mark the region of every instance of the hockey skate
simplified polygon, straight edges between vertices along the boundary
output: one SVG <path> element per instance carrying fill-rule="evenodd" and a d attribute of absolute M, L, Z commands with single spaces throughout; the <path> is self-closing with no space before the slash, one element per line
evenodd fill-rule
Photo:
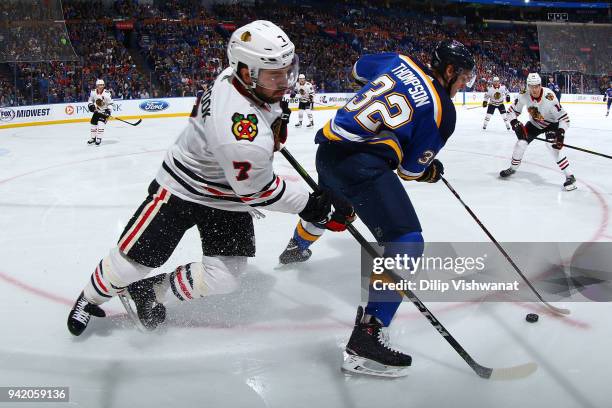
<path fill-rule="evenodd" d="M 95 143 L 96 142 L 96 138 L 95 137 L 91 137 L 87 142 L 88 145 L 91 145 Z"/>
<path fill-rule="evenodd" d="M 101 138 L 96 138 L 95 141 L 95 145 L 98 146 L 101 144 Z"/>
<path fill-rule="evenodd" d="M 161 283 L 165 278 L 166 274 L 161 274 L 156 276 L 138 281 L 131 284 L 127 287 L 127 293 L 136 306 L 137 318 L 144 329 L 149 330 L 155 330 L 159 325 L 165 321 L 166 315 L 166 309 L 164 305 L 157 302 L 156 295 L 154 289 L 154 285 Z M 128 309 L 129 303 L 127 305 L 121 300 L 131 318 L 134 319 L 133 313 Z"/>
<path fill-rule="evenodd" d="M 342 367 L 343 371 L 364 374 L 387 377 L 400 377 L 408 375 L 408 368 L 411 364 L 411 356 L 390 348 L 387 331 L 376 318 L 370 317 L 368 322 L 362 322 L 363 315 L 364 311 L 363 307 L 359 306 L 353 331 L 345 350 L 345 357 Z"/>
<path fill-rule="evenodd" d="M 314 122 L 311 121 L 311 122 L 305 127 L 310 128 L 314 126 Z"/>
<path fill-rule="evenodd" d="M 569 175 L 571 176 L 567 177 L 565 181 L 563 186 L 566 191 L 571 191 L 577 189 L 576 182 L 574 175 Z"/>
<path fill-rule="evenodd" d="M 300 120 L 299 122 L 295 124 L 296 129 L 297 128 L 302 127 L 302 123 Z"/>
<path fill-rule="evenodd" d="M 516 170 L 515 170 L 511 168 L 507 168 L 509 169 L 502 170 L 500 173 L 500 177 L 505 178 L 506 178 L 516 173 Z"/>
<path fill-rule="evenodd" d="M 67 324 L 69 330 L 73 335 L 78 336 L 85 330 L 90 320 L 91 316 L 99 317 L 101 318 L 106 316 L 105 312 L 97 305 L 87 302 L 82 291 L 69 314 Z"/>
<path fill-rule="evenodd" d="M 293 263 L 304 262 L 308 260 L 311 257 L 312 253 L 311 249 L 300 250 L 295 240 L 296 239 L 291 238 L 286 248 L 283 252 L 279 257 L 279 262 L 284 265 Z"/>

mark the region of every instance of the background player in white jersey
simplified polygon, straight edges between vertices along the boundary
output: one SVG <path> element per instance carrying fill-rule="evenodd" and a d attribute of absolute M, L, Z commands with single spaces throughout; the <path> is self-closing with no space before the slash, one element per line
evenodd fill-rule
<path fill-rule="evenodd" d="M 90 138 L 87 143 L 90 144 L 100 145 L 104 132 L 104 128 L 107 120 L 111 113 L 110 107 L 112 103 L 111 93 L 105 89 L 105 82 L 101 79 L 96 80 L 96 89 L 92 90 L 88 102 L 88 110 L 93 113 L 90 123 L 91 129 Z"/>
<path fill-rule="evenodd" d="M 313 127 L 314 125 L 312 110 L 313 106 L 315 91 L 314 93 L 314 88 L 310 82 L 307 82 L 304 74 L 299 74 L 298 82 L 295 86 L 294 90 L 291 95 L 292 99 L 297 94 L 299 99 L 298 114 L 299 121 L 295 126 L 301 128 L 304 111 L 306 112 L 309 122 L 308 127 Z"/>
<path fill-rule="evenodd" d="M 560 169 L 565 173 L 564 189 L 568 191 L 576 189 L 575 178 L 569 169 L 569 162 L 566 156 L 560 154 L 564 140 L 565 132 L 569 127 L 570 123 L 568 114 L 564 110 L 555 96 L 553 91 L 542 86 L 540 76 L 536 73 L 529 73 L 527 80 L 527 90 L 521 93 L 509 110 L 508 115 L 511 125 L 517 136 L 518 140 L 515 145 L 512 157 L 511 167 L 500 172 L 500 176 L 505 178 L 515 173 L 520 164 L 526 148 L 536 136 L 544 133 L 547 140 L 555 142 L 551 144 L 547 143 L 548 148 Z M 529 114 L 529 120 L 525 126 L 517 119 L 525 106 Z"/>
<path fill-rule="evenodd" d="M 494 77 L 491 86 L 489 86 L 484 96 L 483 107 L 487 107 L 488 106 L 486 115 L 484 120 L 483 129 L 486 129 L 491 117 L 497 108 L 502 116 L 507 129 L 507 131 L 511 129 L 508 121 L 504 104 L 504 100 L 510 103 L 510 95 L 504 84 L 503 86 L 500 82 L 499 77 Z"/>
<path fill-rule="evenodd" d="M 73 335 L 81 335 L 92 316 L 104 317 L 104 311 L 98 306 L 128 288 L 143 325 L 152 329 L 165 319 L 164 302 L 172 298 L 183 301 L 210 295 L 230 293 L 237 288 L 239 275 L 255 252 L 254 228 L 251 213 L 256 208 L 298 214 L 306 221 L 320 223 L 334 230 L 344 230 L 346 218 L 338 219 L 339 212 L 331 212 L 331 197 L 326 193 L 310 194 L 297 183 L 287 183 L 273 172 L 273 154 L 285 140 L 289 111 L 287 105 L 282 109 L 279 103 L 286 92 L 296 81 L 298 66 L 294 45 L 280 28 L 268 21 L 255 21 L 240 28 L 233 33 L 228 46 L 229 67 L 218 76 L 212 88 L 198 98 L 187 126 L 169 150 L 155 179 L 149 187 L 149 194 L 127 225 L 116 246 L 99 263 L 69 315 L 68 328 Z M 162 266 L 171 255 L 185 232 L 196 225 L 202 241 L 203 260 L 181 266 L 173 272 L 141 280 L 155 268 Z"/>

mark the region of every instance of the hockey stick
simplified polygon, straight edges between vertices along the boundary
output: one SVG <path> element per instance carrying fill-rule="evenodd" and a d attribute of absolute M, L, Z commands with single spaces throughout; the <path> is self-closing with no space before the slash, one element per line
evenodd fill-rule
<path fill-rule="evenodd" d="M 114 119 L 130 125 L 132 126 L 136 126 L 140 124 L 142 121 L 142 119 L 139 119 L 135 122 L 129 122 L 114 116 L 110 116 Z"/>
<path fill-rule="evenodd" d="M 583 148 L 575 146 L 570 145 L 563 143 L 563 147 L 567 147 L 568 148 L 577 150 L 595 155 L 596 155 L 610 159 L 612 159 L 612 156 L 601 153 L 596 152 Z M 555 143 L 554 141 L 550 141 L 539 137 L 535 137 L 535 139 L 545 142 L 550 143 Z"/>
<path fill-rule="evenodd" d="M 466 108 L 466 110 L 470 110 L 474 109 L 483 108 L 483 106 L 473 106 L 475 107 L 470 107 Z"/>
<path fill-rule="evenodd" d="M 437 319 L 434 315 L 418 298 L 414 293 L 407 289 L 402 292 L 417 308 L 428 320 L 431 324 L 464 360 L 480 378 L 499 380 L 512 380 L 527 377 L 537 370 L 537 364 L 532 362 L 512 367 L 495 369 L 483 366 L 476 362 L 454 337 L 450 333 Z M 307 172 L 284 146 L 279 150 L 285 158 L 304 180 L 315 192 L 319 192 L 320 188 Z M 380 256 L 377 252 L 353 225 L 348 224 L 347 229 L 358 242 L 361 246 L 371 257 L 376 258 Z M 386 269 L 384 272 L 398 283 L 403 279 L 394 272 Z"/>
<path fill-rule="evenodd" d="M 493 243 L 511 265 L 516 272 L 517 272 L 539 300 L 555 313 L 562 315 L 569 315 L 571 310 L 556 307 L 546 302 L 521 271 L 512 259 L 499 243 L 465 202 L 464 202 L 456 191 L 443 176 L 442 180 L 451 192 L 459 201 Z"/>

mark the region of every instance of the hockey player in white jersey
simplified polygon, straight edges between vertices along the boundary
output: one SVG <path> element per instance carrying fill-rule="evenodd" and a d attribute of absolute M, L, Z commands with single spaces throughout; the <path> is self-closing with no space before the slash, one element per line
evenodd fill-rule
<path fill-rule="evenodd" d="M 304 74 L 299 74 L 298 82 L 295 86 L 294 90 L 291 95 L 292 99 L 297 94 L 299 99 L 298 110 L 298 117 L 299 121 L 294 125 L 301 128 L 304 111 L 305 112 L 310 123 L 306 127 L 314 127 L 313 115 L 312 112 L 315 93 L 313 85 L 309 82 L 307 82 Z"/>
<path fill-rule="evenodd" d="M 92 90 L 88 102 L 88 110 L 93 113 L 90 123 L 91 125 L 90 138 L 87 143 L 90 145 L 94 144 L 99 146 L 103 137 L 106 123 L 111 114 L 110 107 L 112 103 L 111 93 L 105 89 L 105 82 L 101 79 L 96 80 L 96 89 Z"/>
<path fill-rule="evenodd" d="M 504 121 L 507 130 L 511 130 L 508 120 L 504 104 L 504 100 L 510 103 L 510 95 L 506 87 L 500 83 L 500 79 L 494 76 L 491 86 L 489 86 L 484 96 L 483 107 L 487 107 L 487 112 L 484 120 L 483 129 L 486 129 L 492 115 L 494 114 L 495 110 L 498 110 Z"/>
<path fill-rule="evenodd" d="M 566 156 L 561 154 L 566 130 L 569 128 L 570 122 L 569 117 L 560 104 L 552 90 L 541 86 L 541 77 L 536 73 L 529 73 L 527 80 L 527 90 L 522 92 L 509 109 L 508 116 L 512 128 L 516 134 L 518 139 L 515 145 L 511 162 L 511 167 L 499 173 L 502 178 L 508 177 L 515 173 L 519 166 L 526 149 L 536 136 L 544 133 L 547 140 L 554 143 L 547 143 L 548 148 L 560 169 L 565 175 L 564 189 L 568 191 L 576 189 L 576 180 L 569 167 L 569 162 Z M 525 106 L 529 115 L 529 120 L 525 126 L 517 119 Z"/>
<path fill-rule="evenodd" d="M 69 314 L 68 327 L 72 334 L 79 335 L 85 330 L 92 315 L 102 317 L 105 312 L 98 306 L 120 293 L 129 293 L 136 306 L 139 318 L 145 327 L 153 329 L 165 319 L 165 302 L 172 300 L 185 301 L 206 296 L 230 293 L 239 285 L 239 276 L 246 266 L 247 258 L 255 255 L 255 240 L 252 213 L 259 209 L 298 214 L 306 221 L 320 223 L 331 230 L 344 230 L 352 212 L 350 206 L 332 211 L 332 199 L 328 193 L 310 194 L 298 183 L 287 183 L 273 172 L 273 155 L 286 138 L 289 108 L 278 104 L 297 79 L 298 63 L 294 45 L 280 28 L 268 21 L 255 21 L 236 30 L 231 36 L 227 50 L 230 66 L 217 77 L 212 88 L 198 97 L 187 126 L 167 153 L 156 177 L 149 187 L 149 195 L 127 224 L 116 246 L 100 261 Z M 155 268 L 162 266 L 171 255 L 185 232 L 195 225 L 199 230 L 203 254 L 203 261 L 186 264 L 169 273 L 143 279 Z"/>

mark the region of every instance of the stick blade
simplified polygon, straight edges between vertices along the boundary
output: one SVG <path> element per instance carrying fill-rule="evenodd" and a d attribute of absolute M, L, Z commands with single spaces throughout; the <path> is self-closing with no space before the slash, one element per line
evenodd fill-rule
<path fill-rule="evenodd" d="M 531 375 L 538 369 L 538 365 L 533 362 L 528 363 L 512 367 L 503 368 L 499 368 L 493 369 L 489 378 L 489 379 L 494 380 L 506 381 L 511 380 L 515 380 L 525 378 Z"/>
<path fill-rule="evenodd" d="M 571 313 L 569 309 L 561 308 L 556 307 L 547 303 L 546 302 L 546 306 L 547 306 L 555 313 L 561 315 L 570 315 Z"/>

